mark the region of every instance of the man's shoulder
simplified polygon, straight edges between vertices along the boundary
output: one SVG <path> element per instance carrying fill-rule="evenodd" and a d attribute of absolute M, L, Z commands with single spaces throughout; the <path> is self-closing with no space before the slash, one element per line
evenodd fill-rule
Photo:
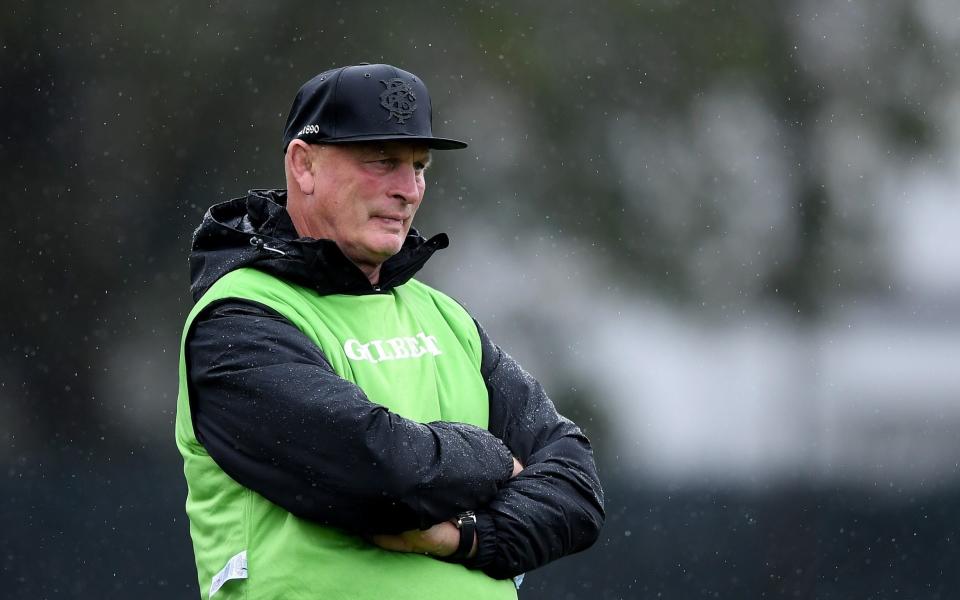
<path fill-rule="evenodd" d="M 225 295 L 240 293 L 248 293 L 257 294 L 266 292 L 291 291 L 304 291 L 308 289 L 289 278 L 253 267 L 241 267 L 227 273 L 218 279 L 205 293 L 201 300 L 209 297 L 221 297 Z"/>
<path fill-rule="evenodd" d="M 243 267 L 231 271 L 223 275 L 208 288 L 198 300 L 192 310 L 188 322 L 211 306 L 234 299 L 264 305 L 277 312 L 284 313 L 281 308 L 302 296 L 305 290 L 296 284 L 279 276 L 255 268 Z"/>
<path fill-rule="evenodd" d="M 469 316 L 469 311 L 461 301 L 445 292 L 440 290 L 417 279 L 413 278 L 398 288 L 396 288 L 399 293 L 406 294 L 413 297 L 429 298 L 441 307 L 453 309 L 460 311 Z"/>

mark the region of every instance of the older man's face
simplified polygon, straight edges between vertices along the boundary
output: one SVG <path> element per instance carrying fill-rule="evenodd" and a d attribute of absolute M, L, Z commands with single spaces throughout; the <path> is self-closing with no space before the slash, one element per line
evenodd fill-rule
<path fill-rule="evenodd" d="M 430 161 L 430 152 L 425 144 L 391 141 L 317 146 L 310 147 L 314 157 L 311 169 L 315 177 L 315 188 L 311 198 L 299 210 L 299 235 L 334 240 L 347 257 L 360 266 L 377 267 L 400 250 L 424 195 L 425 187 L 424 172 Z"/>

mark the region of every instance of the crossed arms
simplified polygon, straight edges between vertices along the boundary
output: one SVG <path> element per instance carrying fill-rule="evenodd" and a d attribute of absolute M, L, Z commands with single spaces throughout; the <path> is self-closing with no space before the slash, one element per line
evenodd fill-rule
<path fill-rule="evenodd" d="M 370 401 L 358 386 L 337 376 L 319 348 L 286 319 L 266 307 L 251 302 L 231 301 L 213 306 L 196 320 L 186 346 L 194 426 L 198 438 L 218 465 L 234 479 L 297 516 L 370 538 L 386 548 L 450 554 L 451 517 L 466 509 L 477 513 L 477 543 L 468 565 L 498 579 L 514 576 L 590 546 L 596 539 L 604 517 L 603 496 L 588 440 L 578 427 L 558 413 L 540 385 L 495 345 L 478 325 L 483 351 L 481 371 L 487 386 L 490 405 L 489 430 L 453 422 L 416 423 Z M 515 459 L 525 467 L 517 474 Z"/>

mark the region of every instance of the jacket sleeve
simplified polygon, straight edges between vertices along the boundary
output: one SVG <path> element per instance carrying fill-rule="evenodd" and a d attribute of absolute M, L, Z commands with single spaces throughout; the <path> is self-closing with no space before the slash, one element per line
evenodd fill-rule
<path fill-rule="evenodd" d="M 289 321 L 265 306 L 245 301 L 230 301 L 215 305 L 196 319 L 186 345 L 191 408 L 196 436 L 214 461 L 233 479 L 296 515 L 358 534 L 391 533 L 426 527 L 454 516 L 459 511 L 476 508 L 488 502 L 512 473 L 512 457 L 505 445 L 488 431 L 462 423 L 438 422 L 423 424 L 404 418 L 369 400 L 358 386 L 336 375 L 320 349 Z"/>
<path fill-rule="evenodd" d="M 523 471 L 506 483 L 486 506 L 477 511 L 478 552 L 466 565 L 499 579 L 513 577 L 566 555 L 586 549 L 596 541 L 604 519 L 603 496 L 589 441 L 575 424 L 558 413 L 540 384 L 513 359 L 493 344 L 478 323 L 483 350 L 482 369 L 490 397 L 490 431 L 504 441 L 524 466 Z"/>

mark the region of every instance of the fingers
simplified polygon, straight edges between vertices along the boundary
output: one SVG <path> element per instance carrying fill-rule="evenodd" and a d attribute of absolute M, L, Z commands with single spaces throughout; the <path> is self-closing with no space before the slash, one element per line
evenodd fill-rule
<path fill-rule="evenodd" d="M 425 530 L 413 530 L 394 535 L 373 535 L 368 537 L 371 542 L 383 549 L 398 552 L 410 552 L 440 556 L 448 556 L 455 551 L 459 543 L 460 531 L 451 522 L 441 522 Z"/>
<path fill-rule="evenodd" d="M 400 535 L 374 535 L 369 538 L 372 543 L 383 549 L 398 552 L 409 552 L 413 551 L 411 544 L 409 544 L 405 538 Z"/>

